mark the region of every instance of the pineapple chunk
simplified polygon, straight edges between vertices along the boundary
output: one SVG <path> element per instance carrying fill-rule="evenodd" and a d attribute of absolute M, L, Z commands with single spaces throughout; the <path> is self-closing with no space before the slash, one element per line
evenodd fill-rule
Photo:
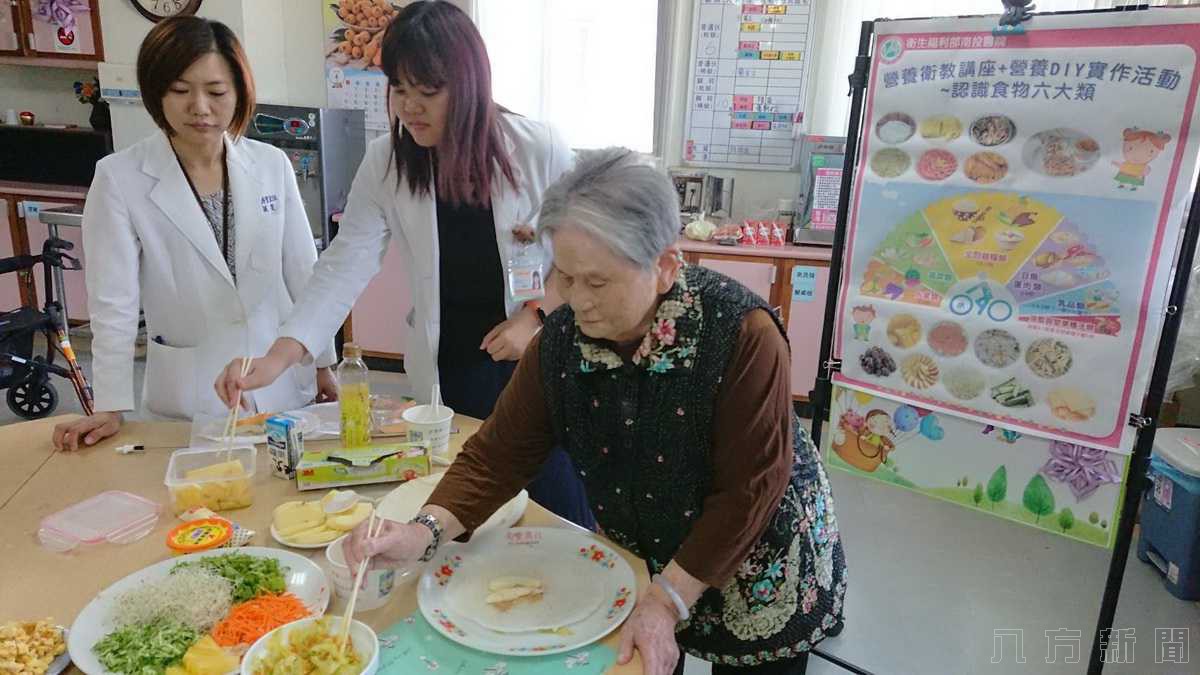
<path fill-rule="evenodd" d="M 190 470 L 185 473 L 185 479 L 190 481 L 194 480 L 196 481 L 229 478 L 237 478 L 243 476 L 244 472 L 240 461 L 236 460 L 231 460 L 226 462 L 220 463 L 197 469 Z"/>
<path fill-rule="evenodd" d="M 238 668 L 238 659 L 220 647 L 211 636 L 206 635 L 194 644 L 185 654 L 183 661 L 184 672 L 188 675 L 224 675 Z"/>

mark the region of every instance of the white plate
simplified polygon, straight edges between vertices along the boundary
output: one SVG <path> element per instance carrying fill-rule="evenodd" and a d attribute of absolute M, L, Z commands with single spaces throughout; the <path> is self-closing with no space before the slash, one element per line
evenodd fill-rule
<path fill-rule="evenodd" d="M 327 542 L 315 544 L 300 544 L 291 542 L 280 535 L 274 525 L 272 524 L 269 531 L 273 539 L 278 543 L 289 548 L 308 550 L 324 549 L 331 543 L 339 538 L 346 533 L 340 533 L 334 538 Z"/>
<path fill-rule="evenodd" d="M 311 436 L 320 430 L 322 424 L 320 416 L 305 410 L 297 410 L 282 413 L 299 419 L 299 430 L 307 437 Z M 227 420 L 213 419 L 205 424 L 198 433 L 200 437 L 207 440 L 221 442 L 225 441 L 224 433 L 224 426 Z M 247 429 L 235 434 L 234 441 L 238 443 L 266 444 L 266 434 L 255 435 L 246 433 Z"/>
<path fill-rule="evenodd" d="M 381 498 L 377 511 L 380 516 L 398 522 L 408 522 L 414 517 L 432 494 L 444 474 L 438 473 L 408 481 Z M 517 496 L 502 506 L 482 525 L 476 530 L 475 535 L 481 537 L 498 530 L 505 530 L 516 524 L 523 516 L 530 500 L 527 491 L 522 490 Z"/>
<path fill-rule="evenodd" d="M 278 560 L 285 571 L 287 590 L 299 599 L 317 616 L 323 615 L 330 601 L 330 586 L 324 572 L 311 560 L 293 552 L 260 547 L 243 547 L 236 549 L 223 548 L 167 559 L 129 575 L 100 592 L 79 614 L 71 627 L 67 642 L 70 658 L 80 670 L 91 675 L 108 675 L 107 671 L 92 652 L 93 645 L 115 629 L 110 620 L 114 604 L 121 595 L 143 583 L 165 578 L 175 566 L 183 562 L 233 553 L 241 553 Z"/>
<path fill-rule="evenodd" d="M 378 639 L 376 633 L 362 621 L 354 620 L 351 625 L 350 639 L 356 649 L 367 661 L 360 675 L 373 675 L 377 672 L 380 660 Z M 266 652 L 268 642 L 274 634 L 280 631 L 288 631 L 311 624 L 317 619 L 310 618 L 299 620 L 275 629 L 261 637 L 250 647 L 242 661 L 240 673 L 244 675 L 251 675 L 254 663 Z M 333 630 L 340 630 L 342 623 L 342 617 L 334 617 Z"/>
<path fill-rule="evenodd" d="M 526 546 L 507 546 L 492 549 L 487 557 L 465 556 L 461 567 L 447 586 L 446 603 L 451 614 L 468 617 L 489 630 L 501 633 L 526 633 L 572 626 L 594 613 L 605 600 L 605 587 L 601 578 L 592 571 L 593 562 L 575 551 Z M 517 604 L 503 611 L 486 602 L 491 581 L 500 577 L 517 577 L 531 576 L 542 582 L 545 592 L 534 602 Z"/>
<path fill-rule="evenodd" d="M 71 659 L 69 651 L 65 651 L 53 660 L 49 665 L 45 675 L 58 675 L 66 670 L 71 663 Z M 59 626 L 59 628 L 65 644 L 69 636 L 69 631 L 66 627 Z"/>
<path fill-rule="evenodd" d="M 269 530 L 272 537 L 277 543 L 290 548 L 309 550 L 324 549 L 331 543 L 346 533 L 340 533 L 328 542 L 317 544 L 300 544 L 294 543 L 282 537 L 272 522 Z M 359 501 L 371 503 L 374 507 L 376 500 L 359 494 Z"/>
<path fill-rule="evenodd" d="M 636 578 L 631 567 L 613 548 L 587 533 L 557 528 L 515 528 L 508 531 L 504 540 L 478 549 L 449 545 L 427 569 L 418 585 L 418 602 L 422 614 L 434 629 L 446 637 L 467 647 L 495 654 L 522 656 L 555 654 L 574 650 L 600 640 L 620 625 L 632 610 L 636 597 Z M 551 601 L 550 594 L 566 594 L 568 598 L 553 601 L 554 606 L 566 606 L 576 599 L 590 606 L 589 593 L 577 596 L 580 583 L 557 589 L 549 584 L 551 566 L 566 566 L 593 579 L 600 590 L 601 603 L 583 618 L 557 631 L 500 632 L 483 626 L 476 616 L 467 616 L 456 611 L 452 596 L 462 588 L 485 588 L 491 577 L 513 573 L 508 569 L 498 572 L 488 566 L 489 560 L 518 559 L 524 555 L 530 566 L 519 575 L 540 578 L 546 582 L 544 602 Z M 489 623 L 498 619 L 493 616 L 483 619 Z M 574 562 L 587 562 L 586 566 L 576 567 Z"/>

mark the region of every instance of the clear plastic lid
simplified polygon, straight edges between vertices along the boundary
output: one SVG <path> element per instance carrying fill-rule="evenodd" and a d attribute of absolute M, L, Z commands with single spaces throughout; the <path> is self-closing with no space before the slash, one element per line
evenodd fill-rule
<path fill-rule="evenodd" d="M 39 541 L 48 549 L 61 552 L 69 551 L 82 544 L 88 545 L 108 542 L 118 544 L 129 544 L 142 538 L 153 530 L 158 520 L 160 507 L 157 503 L 127 492 L 119 491 L 107 491 L 75 504 L 42 520 L 38 532 Z"/>

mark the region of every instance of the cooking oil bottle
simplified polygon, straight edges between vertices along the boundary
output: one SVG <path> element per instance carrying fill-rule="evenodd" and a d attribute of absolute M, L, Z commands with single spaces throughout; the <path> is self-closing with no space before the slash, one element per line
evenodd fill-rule
<path fill-rule="evenodd" d="M 371 413 L 370 404 L 369 371 L 362 358 L 361 348 L 354 343 L 346 343 L 343 349 L 343 359 L 337 369 L 341 424 L 341 442 L 344 448 L 362 447 L 371 444 Z"/>

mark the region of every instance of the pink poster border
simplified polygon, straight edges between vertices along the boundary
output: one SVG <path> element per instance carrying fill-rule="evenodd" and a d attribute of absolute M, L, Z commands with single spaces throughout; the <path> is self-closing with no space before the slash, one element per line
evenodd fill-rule
<path fill-rule="evenodd" d="M 898 396 L 969 417 L 1027 429 L 1089 445 L 1119 450 L 1129 406 L 1138 359 L 1142 346 L 1154 276 L 1159 266 L 1167 220 L 1188 145 L 1200 81 L 1200 22 L 1152 25 L 1038 30 L 1007 37 L 1006 44 L 985 48 L 994 50 L 1052 48 L 1179 45 L 1192 48 L 1194 72 L 1184 108 L 1179 141 L 1175 151 L 1167 187 L 1159 215 L 1151 258 L 1144 281 L 1136 332 L 1126 373 L 1119 413 L 1109 434 L 1100 438 L 997 416 L 985 416 L 966 408 L 941 401 L 932 401 L 907 393 L 901 393 L 835 373 L 833 381 L 893 397 Z M 846 240 L 847 244 L 838 303 L 840 309 L 845 309 L 850 287 L 850 262 L 853 256 L 866 163 L 860 159 L 869 155 L 872 140 L 868 128 L 864 128 Z M 923 39 L 950 37 L 961 38 L 992 37 L 988 32 L 896 32 L 879 38 Z M 863 120 L 871 120 L 881 59 L 877 51 L 873 60 Z M 838 311 L 834 328 L 834 346 L 836 358 L 841 358 L 843 311 Z M 922 51 L 957 51 L 982 49 L 975 47 L 961 47 L 954 49 L 917 48 Z"/>

